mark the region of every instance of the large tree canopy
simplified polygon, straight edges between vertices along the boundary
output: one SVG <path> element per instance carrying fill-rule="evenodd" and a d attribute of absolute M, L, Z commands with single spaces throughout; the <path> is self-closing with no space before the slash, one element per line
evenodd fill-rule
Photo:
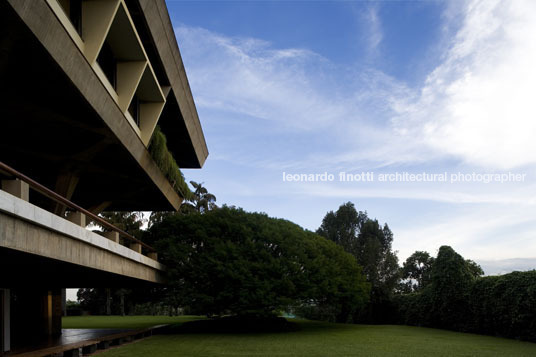
<path fill-rule="evenodd" d="M 280 309 L 298 305 L 329 305 L 335 307 L 338 320 L 345 320 L 365 303 L 368 295 L 368 286 L 355 259 L 335 244 L 286 220 L 270 218 L 264 214 L 246 212 L 241 209 L 225 207 L 209 211 L 203 214 L 173 215 L 150 228 L 147 239 L 159 249 L 164 263 L 168 268 L 169 278 L 177 304 L 187 305 L 196 313 L 204 313 L 210 315 L 264 313 L 272 313 Z"/>

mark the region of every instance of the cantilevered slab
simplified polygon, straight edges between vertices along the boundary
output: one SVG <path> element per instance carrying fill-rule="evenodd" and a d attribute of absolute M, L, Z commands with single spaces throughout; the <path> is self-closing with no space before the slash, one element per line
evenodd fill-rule
<path fill-rule="evenodd" d="M 90 277 L 93 284 L 100 284 L 94 279 L 98 274 L 92 276 L 91 272 L 100 272 L 104 280 L 99 283 L 106 285 L 106 277 L 118 277 L 151 283 L 163 283 L 163 265 L 156 261 L 134 251 L 113 241 L 31 204 L 4 191 L 0 190 L 0 246 L 6 253 L 1 262 L 16 256 L 19 261 L 37 262 L 54 260 L 57 264 L 35 264 L 52 270 L 47 271 L 48 278 L 56 284 L 71 283 L 63 279 L 72 279 L 74 284 L 85 284 Z M 19 269 L 14 269 L 9 275 L 23 284 L 44 283 L 47 277 L 42 277 L 40 270 L 28 271 L 27 264 Z M 71 266 L 72 271 L 88 272 L 73 277 L 69 270 L 56 271 L 55 275 L 53 269 Z M 17 266 L 16 261 L 9 264 L 12 268 Z M 27 281 L 36 277 L 41 277 L 36 281 Z M 8 279 L 7 275 L 2 279 Z"/>

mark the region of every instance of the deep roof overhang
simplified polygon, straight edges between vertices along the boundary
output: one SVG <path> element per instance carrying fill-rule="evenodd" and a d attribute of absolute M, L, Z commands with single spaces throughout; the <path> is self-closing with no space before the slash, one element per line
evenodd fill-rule
<path fill-rule="evenodd" d="M 170 91 L 167 97 L 167 102 L 159 122 L 161 128 L 168 138 L 168 147 L 173 153 L 180 167 L 185 168 L 201 168 L 208 155 L 208 150 L 180 52 L 166 5 L 164 0 L 126 0 L 134 22 L 139 30 L 140 36 L 158 79 L 161 84 L 170 86 Z"/>
<path fill-rule="evenodd" d="M 163 210 L 178 209 L 182 200 L 152 159 L 144 144 L 87 61 L 44 0 L 11 0 L 0 3 L 0 27 L 2 31 L 0 42 L 0 91 L 2 98 L 0 129 L 0 160 L 52 189 L 60 176 L 65 173 L 79 175 L 80 179 L 71 201 L 87 208 L 110 202 L 109 210 Z M 179 165 L 183 167 L 201 167 L 208 153 L 196 113 L 183 114 L 180 93 L 191 99 L 191 93 L 180 85 L 181 72 L 177 69 L 176 78 L 171 77 L 169 95 L 174 95 L 165 107 L 162 124 Z M 175 71 L 164 65 L 166 75 Z M 155 26 L 155 19 L 148 21 Z M 170 61 L 162 58 L 164 64 Z M 174 37 L 172 32 L 165 35 Z"/>

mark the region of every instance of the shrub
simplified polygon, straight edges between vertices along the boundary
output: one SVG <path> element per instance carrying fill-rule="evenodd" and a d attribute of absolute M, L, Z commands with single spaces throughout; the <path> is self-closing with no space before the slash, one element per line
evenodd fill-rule
<path fill-rule="evenodd" d="M 458 284 L 456 280 L 452 280 L 449 285 L 441 286 L 445 289 L 434 290 L 433 284 L 421 292 L 395 296 L 394 300 L 397 323 L 411 325 L 434 327 L 506 337 L 536 342 L 536 270 L 524 272 L 515 272 L 499 276 L 492 276 L 476 278 L 468 284 Z M 448 286 L 453 290 L 448 292 Z"/>
<path fill-rule="evenodd" d="M 159 126 L 156 126 L 151 139 L 149 147 L 149 151 L 153 159 L 162 172 L 170 182 L 172 186 L 178 194 L 186 200 L 190 200 L 193 195 L 187 184 L 181 171 L 172 154 L 168 149 L 166 136 L 160 130 Z"/>
<path fill-rule="evenodd" d="M 478 279 L 470 289 L 469 300 L 472 316 L 469 326 L 473 331 L 483 333 L 525 340 L 536 341 L 536 270 L 524 272 L 515 272 L 499 276 L 491 276 Z"/>

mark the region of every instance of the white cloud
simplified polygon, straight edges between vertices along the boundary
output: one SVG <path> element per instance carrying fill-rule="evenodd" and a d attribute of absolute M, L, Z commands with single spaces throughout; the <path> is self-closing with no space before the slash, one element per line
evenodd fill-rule
<path fill-rule="evenodd" d="M 277 122 L 279 126 L 333 135 L 344 148 L 323 158 L 321 151 L 312 153 L 310 158 L 301 158 L 317 165 L 320 160 L 329 165 L 365 165 L 380 166 L 431 162 L 452 157 L 470 165 L 500 170 L 536 163 L 536 141 L 532 138 L 536 130 L 536 35 L 536 1 L 513 1 L 475 1 L 467 3 L 461 12 L 462 21 L 441 61 L 430 74 L 422 88 L 411 88 L 374 68 L 342 69 L 310 50 L 297 48 L 275 49 L 269 42 L 248 38 L 229 38 L 203 29 L 180 26 L 175 31 L 187 56 L 185 60 L 198 106 L 243 114 L 253 117 Z M 364 18 L 369 27 L 371 46 L 376 48 L 382 40 L 382 30 L 377 6 L 370 6 Z M 460 22 L 455 16 L 445 16 L 446 21 Z M 446 22 L 445 28 L 453 27 Z"/>
<path fill-rule="evenodd" d="M 394 121 L 395 128 L 400 134 L 421 138 L 422 144 L 440 154 L 445 154 L 460 158 L 467 163 L 489 168 L 506 169 L 536 163 L 536 140 L 532 137 L 536 130 L 536 103 L 534 96 L 536 87 L 536 1 L 474 1 L 467 4 L 462 25 L 455 37 L 443 61 L 428 77 L 417 100 L 397 99 L 394 108 L 399 114 Z"/>

